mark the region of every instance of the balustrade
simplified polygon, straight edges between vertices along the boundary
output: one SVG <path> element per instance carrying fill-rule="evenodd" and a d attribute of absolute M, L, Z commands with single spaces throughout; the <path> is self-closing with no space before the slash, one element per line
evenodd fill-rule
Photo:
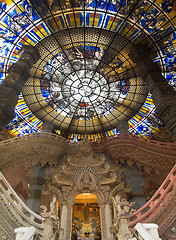
<path fill-rule="evenodd" d="M 8 212 L 12 211 L 11 212 L 11 216 L 12 216 L 20 221 L 22 227 L 23 226 L 34 226 L 38 231 L 38 232 L 42 233 L 44 229 L 44 218 L 37 214 L 27 207 L 25 203 L 23 202 L 10 185 L 4 177 L 2 173 L 0 171 L 0 184 L 1 198 L 3 198 L 4 202 L 4 207 L 8 208 Z"/>
<path fill-rule="evenodd" d="M 157 191 L 149 201 L 142 207 L 132 214 L 128 220 L 129 220 L 129 225 L 128 223 L 129 228 L 133 229 L 136 224 L 140 222 L 143 223 L 151 222 L 154 217 L 161 209 L 166 207 L 165 204 L 169 198 L 170 199 L 172 197 L 174 198 L 176 196 L 172 196 L 174 191 L 176 191 L 176 165 L 175 165 L 163 183 Z"/>

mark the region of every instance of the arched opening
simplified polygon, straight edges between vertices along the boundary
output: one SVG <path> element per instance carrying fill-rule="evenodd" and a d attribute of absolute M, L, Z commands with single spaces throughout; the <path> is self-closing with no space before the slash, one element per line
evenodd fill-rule
<path fill-rule="evenodd" d="M 75 202 L 73 206 L 72 227 L 72 240 L 90 239 L 90 240 L 94 239 L 99 240 L 101 239 L 101 235 L 100 216 L 100 208 L 98 202 L 97 196 L 95 194 L 89 193 L 80 193 L 82 194 L 78 194 L 75 198 Z"/>

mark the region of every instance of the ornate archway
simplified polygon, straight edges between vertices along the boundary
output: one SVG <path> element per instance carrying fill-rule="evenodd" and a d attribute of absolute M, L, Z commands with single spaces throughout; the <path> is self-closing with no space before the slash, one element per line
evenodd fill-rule
<path fill-rule="evenodd" d="M 74 240 L 80 239 L 83 237 L 88 237 L 91 239 L 95 239 L 100 240 L 101 238 L 101 234 L 100 213 L 100 208 L 98 202 L 97 196 L 95 194 L 89 193 L 81 193 L 83 194 L 78 194 L 75 198 L 75 202 L 73 206 L 72 227 L 72 235 L 71 239 Z"/>
<path fill-rule="evenodd" d="M 92 168 L 88 167 L 84 167 L 80 169 L 79 169 L 75 175 L 74 185 L 73 185 L 72 189 L 67 196 L 67 199 L 63 202 L 61 214 L 61 226 L 64 230 L 64 238 L 62 239 L 70 240 L 71 238 L 72 222 L 73 206 L 75 202 L 75 197 L 79 194 L 85 193 L 89 193 L 93 194 L 97 196 L 97 200 L 99 204 L 100 208 L 100 213 L 101 235 L 101 239 L 104 240 L 108 240 L 113 239 L 112 234 L 110 230 L 110 228 L 112 225 L 112 214 L 111 207 L 109 203 L 106 195 L 106 191 L 104 191 L 104 188 L 99 184 L 97 176 L 95 172 Z"/>

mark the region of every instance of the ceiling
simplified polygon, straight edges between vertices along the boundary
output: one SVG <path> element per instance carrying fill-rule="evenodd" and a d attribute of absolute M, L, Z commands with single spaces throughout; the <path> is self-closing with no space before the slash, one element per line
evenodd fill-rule
<path fill-rule="evenodd" d="M 174 1 L 158 0 L 154 1 L 148 0 L 115 0 L 85 1 L 61 0 L 47 0 L 19 1 L 7 0 L 0 3 L 0 37 L 1 51 L 0 63 L 1 68 L 0 77 L 2 82 L 10 65 L 17 61 L 19 57 L 18 52 L 24 44 L 37 47 L 41 57 L 31 69 L 31 76 L 24 87 L 15 110 L 16 116 L 6 127 L 9 132 L 15 136 L 20 136 L 27 133 L 38 132 L 42 131 L 42 123 L 48 121 L 53 123 L 55 127 L 55 132 L 71 139 L 77 140 L 87 133 L 91 139 L 97 140 L 106 136 L 118 134 L 117 125 L 119 121 L 128 121 L 129 127 L 129 132 L 139 136 L 152 138 L 163 125 L 155 115 L 155 107 L 151 96 L 139 75 L 137 67 L 128 56 L 130 52 L 137 44 L 144 44 L 148 46 L 152 60 L 160 65 L 163 74 L 168 82 L 175 88 L 175 49 L 176 39 L 175 26 L 176 18 Z"/>

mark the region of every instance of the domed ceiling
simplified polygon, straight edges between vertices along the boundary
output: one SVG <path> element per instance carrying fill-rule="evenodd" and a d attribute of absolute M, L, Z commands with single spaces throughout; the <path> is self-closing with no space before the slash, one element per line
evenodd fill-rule
<path fill-rule="evenodd" d="M 128 121 L 129 127 L 129 132 L 144 137 L 151 137 L 158 132 L 162 124 L 155 115 L 155 107 L 151 97 L 138 73 L 137 67 L 128 56 L 130 52 L 137 44 L 144 44 L 148 46 L 152 60 L 160 65 L 163 74 L 168 82 L 175 88 L 175 49 L 176 39 L 175 26 L 176 18 L 174 1 L 126 0 L 75 1 L 71 0 L 60 1 L 56 0 L 45 0 L 21 1 L 5 0 L 0 2 L 0 10 L 1 56 L 0 60 L 1 68 L 1 83 L 7 74 L 8 67 L 19 58 L 18 52 L 24 44 L 37 47 L 41 57 L 31 70 L 31 75 L 24 87 L 15 110 L 17 116 L 6 127 L 11 134 L 18 136 L 29 133 L 42 131 L 42 123 L 48 121 L 55 125 L 56 132 L 70 139 L 80 139 L 84 134 L 88 134 L 90 138 L 96 140 L 119 132 L 116 128 L 119 121 Z"/>

